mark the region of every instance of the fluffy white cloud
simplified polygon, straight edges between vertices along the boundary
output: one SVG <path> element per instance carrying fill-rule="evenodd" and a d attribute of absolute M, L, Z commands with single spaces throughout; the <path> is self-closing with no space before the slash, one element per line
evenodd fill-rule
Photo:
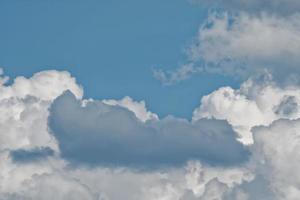
<path fill-rule="evenodd" d="M 273 123 L 267 127 L 258 127 L 254 129 L 254 144 L 252 147 L 254 164 L 253 164 L 257 174 L 261 174 L 265 179 L 269 181 L 270 186 L 277 199 L 295 200 L 299 198 L 300 192 L 300 175 L 299 171 L 300 163 L 300 139 L 300 120 L 286 120 L 281 119 Z"/>
<path fill-rule="evenodd" d="M 248 78 L 252 75 L 268 71 L 277 79 L 283 82 L 289 82 L 296 81 L 294 74 L 300 74 L 299 68 L 300 60 L 298 54 L 300 50 L 300 32 L 299 15 L 297 14 L 284 18 L 271 15 L 252 16 L 245 13 L 241 13 L 234 15 L 225 13 L 221 14 L 211 14 L 207 22 L 201 26 L 198 36 L 193 45 L 188 49 L 188 54 L 192 62 L 203 61 L 206 63 L 204 70 L 210 72 L 224 73 L 231 75 L 237 75 Z"/>
<path fill-rule="evenodd" d="M 137 118 L 141 120 L 142 122 L 146 122 L 148 120 L 157 120 L 159 119 L 157 115 L 147 110 L 146 105 L 144 101 L 137 102 L 135 101 L 131 98 L 127 96 L 120 100 L 108 99 L 110 100 L 103 100 L 102 102 L 109 105 L 116 106 L 120 106 L 129 110 L 133 112 Z"/>
<path fill-rule="evenodd" d="M 300 117 L 300 112 L 299 108 L 300 102 L 300 88 L 295 86 L 279 87 L 271 78 L 268 73 L 264 76 L 250 79 L 241 85 L 239 89 L 235 89 L 228 87 L 223 87 L 202 98 L 200 106 L 193 112 L 193 120 L 197 120 L 203 118 L 211 118 L 227 120 L 239 134 L 242 142 L 249 144 L 253 143 L 251 129 L 256 126 L 263 125 L 269 125 L 274 121 L 281 118 L 292 119 L 296 119 Z"/>
<path fill-rule="evenodd" d="M 66 71 L 60 71 L 50 70 L 46 71 L 39 72 L 35 74 L 31 77 L 27 78 L 20 76 L 15 78 L 12 85 L 6 86 L 2 84 L 0 88 L 0 99 L 7 99 L 12 97 L 15 98 L 24 98 L 28 96 L 38 97 L 41 100 L 51 101 L 61 94 L 66 90 L 72 91 L 77 98 L 81 98 L 83 94 L 82 88 L 76 82 L 75 78 L 71 77 L 70 73 Z M 2 80 L 7 80 L 7 77 L 2 77 Z"/>
<path fill-rule="evenodd" d="M 300 123 L 299 119 L 295 120 L 284 119 L 280 119 L 267 126 L 260 126 L 253 129 L 254 135 L 254 144 L 250 146 L 252 153 L 252 158 L 248 165 L 248 169 L 257 177 L 251 180 L 246 180 L 243 184 L 238 185 L 226 194 L 224 200 L 234 199 L 239 200 L 245 198 L 248 200 L 264 199 L 271 200 L 295 200 L 299 198 L 300 192 L 300 178 L 299 169 L 300 165 L 299 158 L 300 156 L 299 151 L 300 143 L 299 139 Z"/>
<path fill-rule="evenodd" d="M 17 77 L 14 81 L 12 85 L 4 85 L 8 77 L 2 77 L 0 88 L 0 150 L 8 149 L 31 148 L 42 146 L 48 146 L 55 149 L 57 148 L 56 142 L 52 136 L 48 134 L 47 120 L 48 116 L 48 109 L 52 101 L 66 90 L 71 90 L 75 94 L 77 98 L 81 98 L 83 93 L 81 87 L 77 85 L 75 79 L 67 72 L 60 72 L 52 70 L 54 71 L 45 71 L 34 74 L 31 78 Z"/>

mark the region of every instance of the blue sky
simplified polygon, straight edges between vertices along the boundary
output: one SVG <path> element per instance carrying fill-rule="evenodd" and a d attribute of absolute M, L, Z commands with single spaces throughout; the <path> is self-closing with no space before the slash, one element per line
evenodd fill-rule
<path fill-rule="evenodd" d="M 200 25 L 207 18 L 207 8 L 200 5 L 195 5 L 185 0 L 131 0 L 125 1 L 107 0 L 95 1 L 91 0 L 85 1 L 40 1 L 36 0 L 18 1 L 5 1 L 0 1 L 0 23 L 1 27 L 0 38 L 0 65 L 11 78 L 21 75 L 29 77 L 34 73 L 46 69 L 66 70 L 72 73 L 85 90 L 85 97 L 100 98 L 121 98 L 125 96 L 130 96 L 137 100 L 146 100 L 148 108 L 162 117 L 170 114 L 180 117 L 191 118 L 192 111 L 199 103 L 201 97 L 224 85 L 236 86 L 238 82 L 231 78 L 213 74 L 199 74 L 186 81 L 170 86 L 163 86 L 152 76 L 152 68 L 158 68 L 169 70 L 174 69 L 186 62 L 186 56 L 184 50 L 197 34 Z"/>

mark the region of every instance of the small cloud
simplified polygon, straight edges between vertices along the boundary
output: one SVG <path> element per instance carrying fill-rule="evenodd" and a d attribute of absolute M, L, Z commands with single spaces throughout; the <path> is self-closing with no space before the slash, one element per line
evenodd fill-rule
<path fill-rule="evenodd" d="M 164 71 L 161 69 L 154 69 L 153 72 L 153 76 L 163 84 L 168 86 L 182 81 L 188 79 L 192 76 L 197 73 L 203 72 L 203 69 L 199 67 L 196 67 L 192 64 L 187 64 L 178 68 L 174 71 Z"/>

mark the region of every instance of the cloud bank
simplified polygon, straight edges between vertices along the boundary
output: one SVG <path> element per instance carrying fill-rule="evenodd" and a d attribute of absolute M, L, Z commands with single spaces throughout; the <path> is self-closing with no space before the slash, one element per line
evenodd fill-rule
<path fill-rule="evenodd" d="M 147 110 L 145 102 L 137 102 L 129 97 L 119 100 L 88 100 L 82 99 L 83 90 L 67 72 L 45 71 L 34 75 L 30 78 L 15 78 L 29 85 L 35 85 L 34 89 L 22 88 L 16 80 L 10 85 L 1 85 L 0 91 L 11 91 L 0 95 L 2 110 L 1 121 L 0 182 L 0 199 L 59 199 L 117 200 L 121 199 L 140 200 L 196 200 L 255 200 L 259 199 L 296 200 L 299 196 L 299 139 L 300 128 L 299 115 L 299 87 L 295 86 L 280 87 L 270 74 L 259 77 L 254 77 L 243 83 L 239 89 L 223 87 L 202 98 L 200 105 L 193 113 L 193 121 L 171 117 L 159 119 L 156 114 Z M 44 90 L 46 83 L 50 90 Z"/>
<path fill-rule="evenodd" d="M 93 101 L 86 103 L 83 107 L 81 102 L 70 92 L 66 92 L 54 101 L 50 109 L 49 126 L 58 142 L 61 151 L 62 157 L 76 163 L 87 163 L 93 165 L 101 164 L 111 166 L 134 166 L 148 168 L 162 165 L 171 166 L 183 165 L 190 160 L 200 160 L 212 164 L 228 165 L 234 163 L 239 163 L 246 160 L 248 156 L 247 150 L 240 143 L 236 141 L 236 135 L 229 125 L 225 121 L 211 120 L 201 120 L 191 123 L 183 119 L 178 119 L 171 117 L 165 119 L 145 122 L 140 121 L 130 110 L 117 106 L 108 105 L 99 101 Z"/>

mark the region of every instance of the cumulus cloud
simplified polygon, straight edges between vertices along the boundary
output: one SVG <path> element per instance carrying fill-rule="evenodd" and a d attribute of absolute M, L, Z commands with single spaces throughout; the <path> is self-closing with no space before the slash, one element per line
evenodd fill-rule
<path fill-rule="evenodd" d="M 6 86 L 2 84 L 0 88 L 1 95 L 0 99 L 6 99 L 11 97 L 24 98 L 28 96 L 33 96 L 38 98 L 42 100 L 52 100 L 59 96 L 63 91 L 67 90 L 71 90 L 77 98 L 81 98 L 83 94 L 82 88 L 76 82 L 75 78 L 71 77 L 70 73 L 66 71 L 59 72 L 55 70 L 46 71 L 35 73 L 32 77 L 28 78 L 20 76 L 15 78 L 12 85 Z M 6 79 L 4 76 L 2 79 Z"/>
<path fill-rule="evenodd" d="M 269 125 L 274 121 L 281 118 L 290 119 L 296 119 L 300 117 L 300 113 L 298 109 L 298 106 L 300 102 L 300 91 L 298 86 L 288 86 L 283 88 L 276 83 L 268 73 L 264 75 L 256 78 L 252 78 L 242 84 L 239 89 L 234 89 L 230 87 L 223 87 L 202 98 L 200 105 L 197 109 L 194 110 L 193 116 L 193 120 L 198 120 L 204 118 L 212 118 L 226 120 L 232 125 L 235 131 L 239 133 L 241 141 L 246 144 L 252 144 L 253 141 L 251 129 L 256 126 L 265 125 Z"/>
<path fill-rule="evenodd" d="M 16 78 L 11 85 L 0 85 L 0 151 L 8 149 L 13 150 L 21 148 L 27 149 L 45 146 L 55 149 L 57 149 L 56 143 L 51 135 L 48 134 L 47 120 L 48 116 L 48 108 L 54 99 L 68 89 L 72 91 L 75 94 L 76 98 L 81 98 L 83 93 L 82 87 L 78 86 L 74 78 L 67 72 L 60 72 L 52 70 L 54 71 L 45 71 L 34 74 L 31 78 L 19 77 Z"/>
<path fill-rule="evenodd" d="M 151 121 L 148 123 L 144 123 L 137 119 L 133 112 L 118 106 L 110 106 L 98 101 L 89 102 L 84 105 L 70 92 L 66 92 L 55 100 L 50 109 L 49 126 L 58 142 L 63 157 L 76 163 L 85 163 L 93 165 L 101 164 L 110 166 L 125 166 L 150 167 L 164 165 L 170 166 L 182 165 L 190 160 L 201 160 L 208 163 L 226 165 L 234 163 L 239 163 L 246 160 L 248 155 L 247 150 L 236 140 L 234 132 L 226 122 L 215 120 L 201 120 L 191 123 L 185 120 L 170 117 L 159 121 Z"/>
<path fill-rule="evenodd" d="M 201 100 L 201 105 L 194 112 L 192 122 L 172 117 L 160 119 L 153 113 L 147 110 L 144 101 L 137 102 L 129 97 L 119 100 L 81 100 L 82 90 L 71 76 L 64 76 L 62 83 L 70 81 L 74 83 L 68 86 L 72 92 L 64 92 L 64 85 L 55 87 L 56 95 L 38 92 L 25 95 L 16 92 L 7 97 L 0 96 L 3 114 L 0 125 L 2 137 L 0 156 L 0 199 L 42 199 L 46 200 L 51 199 L 132 200 L 253 200 L 261 199 L 272 200 L 295 200 L 299 198 L 300 178 L 298 172 L 299 167 L 300 126 L 299 115 L 300 92 L 297 86 L 279 86 L 269 73 L 260 77 L 252 78 L 242 84 L 239 89 L 224 87 L 211 93 Z M 236 141 L 235 131 L 243 138 L 246 134 L 251 134 L 251 141 L 245 146 Z M 136 166 L 148 167 L 147 170 L 139 170 Z M 1 85 L 9 89 L 16 86 L 12 85 Z M 57 79 L 49 79 L 45 75 L 45 80 L 56 81 Z M 44 88 L 36 86 L 37 91 Z M 54 74 L 66 73 L 53 71 Z M 39 83 L 45 83 L 43 77 Z M 56 84 L 48 84 L 48 88 Z"/>
<path fill-rule="evenodd" d="M 299 119 L 295 120 L 281 119 L 274 122 L 269 126 L 265 127 L 261 126 L 254 129 L 254 144 L 251 151 L 254 153 L 253 158 L 255 162 L 255 169 L 257 170 L 256 174 L 262 174 L 268 181 L 273 192 L 277 199 L 283 199 L 296 200 L 300 194 L 300 175 L 298 172 L 300 165 L 299 159 L 300 142 L 299 144 L 300 124 Z"/>
<path fill-rule="evenodd" d="M 228 191 L 224 199 L 235 199 L 239 200 L 240 194 L 244 198 L 248 200 L 264 199 L 271 200 L 295 200 L 299 198 L 299 182 L 300 180 L 298 171 L 299 167 L 299 130 L 300 124 L 299 120 L 280 119 L 267 126 L 260 126 L 253 129 L 254 137 L 254 144 L 251 146 L 252 156 L 251 160 L 248 165 L 248 169 L 255 175 L 254 179 L 245 181 L 241 184 Z"/>
<path fill-rule="evenodd" d="M 133 112 L 137 118 L 144 122 L 145 122 L 148 120 L 157 120 L 159 119 L 157 115 L 157 114 L 151 112 L 147 110 L 146 105 L 144 101 L 137 102 L 135 101 L 131 98 L 127 96 L 120 100 L 108 99 L 110 100 L 102 100 L 103 103 L 114 106 L 120 106 L 129 110 Z"/>

